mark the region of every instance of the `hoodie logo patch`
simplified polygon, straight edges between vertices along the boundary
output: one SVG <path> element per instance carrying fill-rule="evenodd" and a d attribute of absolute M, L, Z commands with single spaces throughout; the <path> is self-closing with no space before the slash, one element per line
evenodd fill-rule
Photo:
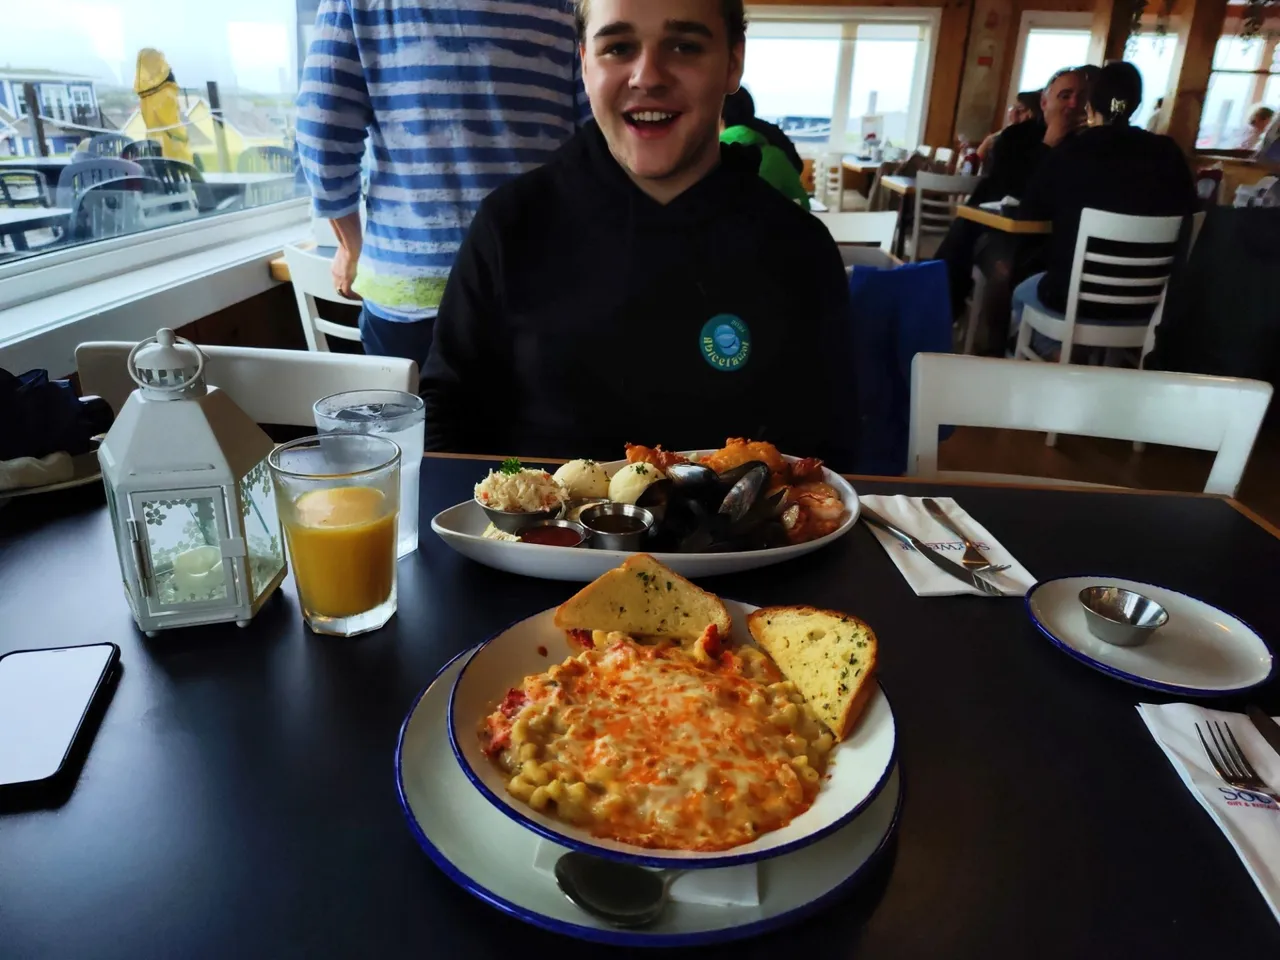
<path fill-rule="evenodd" d="M 747 364 L 751 355 L 751 333 L 745 322 L 735 315 L 721 314 L 712 318 L 703 326 L 700 336 L 700 346 L 703 357 L 713 368 L 723 372 L 733 372 L 739 370 Z"/>

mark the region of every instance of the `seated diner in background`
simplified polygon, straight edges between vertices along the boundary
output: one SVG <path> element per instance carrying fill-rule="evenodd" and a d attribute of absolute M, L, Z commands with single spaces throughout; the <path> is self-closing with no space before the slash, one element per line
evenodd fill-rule
<path fill-rule="evenodd" d="M 1256 150 L 1261 144 L 1268 127 L 1276 115 L 1276 111 L 1272 108 L 1263 104 L 1258 104 L 1250 109 L 1246 118 L 1246 129 L 1238 145 L 1238 149 L 1251 150 Z"/>
<path fill-rule="evenodd" d="M 761 158 L 758 168 L 759 176 L 785 196 L 807 211 L 810 207 L 810 200 L 801 178 L 802 162 L 799 170 L 793 165 L 786 152 L 775 145 L 768 136 L 753 124 L 731 122 L 730 101 L 737 95 L 730 95 L 726 100 L 722 117 L 721 144 L 736 144 L 744 148 L 758 150 Z M 739 88 L 738 95 L 746 93 L 745 89 Z M 785 140 L 785 135 L 775 127 Z"/>
<path fill-rule="evenodd" d="M 754 99 L 745 86 L 740 86 L 737 91 L 726 96 L 721 115 L 725 129 L 737 126 L 745 126 L 760 134 L 772 145 L 784 153 L 788 162 L 799 174 L 803 174 L 804 162 L 793 142 L 780 127 L 757 116 Z"/>
<path fill-rule="evenodd" d="M 1011 127 L 1033 120 L 1043 121 L 1040 102 L 1043 90 L 1018 92 L 1014 102 L 1007 108 L 1005 125 L 1001 130 L 990 134 L 983 139 L 976 151 L 984 166 L 990 157 L 995 144 L 1003 132 Z"/>
<path fill-rule="evenodd" d="M 1088 127 L 1053 150 L 1032 179 L 1019 210 L 1020 218 L 1052 221 L 1053 227 L 1046 250 L 1046 271 L 1021 282 L 1014 294 L 1014 312 L 1020 317 L 1022 304 L 1038 301 L 1057 313 L 1065 310 L 1082 210 L 1087 208 L 1138 216 L 1189 216 L 1197 208 L 1194 181 L 1187 160 L 1173 140 L 1130 125 L 1130 118 L 1141 104 L 1143 80 L 1135 67 L 1126 61 L 1108 62 L 1091 88 L 1087 109 Z M 1112 319 L 1132 322 L 1149 320 L 1154 310 L 1152 304 L 1119 305 L 1089 303 L 1087 315 L 1092 319 Z M 1171 251 L 1159 246 L 1144 249 L 1126 248 L 1126 256 L 1169 256 Z M 1136 296 L 1150 292 L 1140 287 L 1126 287 L 1123 293 Z M 1094 265 L 1091 270 L 1107 274 L 1106 265 Z"/>
<path fill-rule="evenodd" d="M 936 253 L 947 265 L 953 317 L 962 316 L 972 286 L 972 271 L 976 265 L 987 279 L 981 312 L 983 326 L 978 339 L 978 352 L 1004 355 L 1003 337 L 1015 278 L 1035 269 L 1039 244 L 992 230 L 972 221 L 957 217 Z M 1012 197 L 1021 199 L 1034 173 L 1053 148 L 1075 133 L 1084 122 L 1087 91 L 1082 68 L 1068 68 L 1055 73 L 1041 93 L 1041 116 L 1002 130 L 992 150 L 990 168 L 969 199 L 970 206 Z"/>
<path fill-rule="evenodd" d="M 711 438 L 747 435 L 842 466 L 850 463 L 858 422 L 849 338 L 847 278 L 828 229 L 758 177 L 759 152 L 718 142 L 724 97 L 741 83 L 745 43 L 743 3 L 726 0 L 579 0 L 577 6 L 583 74 L 595 119 L 545 166 L 498 189 L 483 203 L 450 275 L 422 379 L 428 450 L 613 459 L 626 442 L 662 442 L 670 449 L 699 448 Z"/>

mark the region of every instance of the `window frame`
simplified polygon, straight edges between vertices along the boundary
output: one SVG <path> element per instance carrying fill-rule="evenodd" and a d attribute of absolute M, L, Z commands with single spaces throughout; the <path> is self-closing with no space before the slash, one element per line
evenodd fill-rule
<path fill-rule="evenodd" d="M 1259 38 L 1263 41 L 1259 59 L 1259 68 L 1252 70 L 1246 70 L 1230 68 L 1214 69 L 1211 63 L 1205 90 L 1205 101 L 1215 75 L 1255 77 L 1253 91 L 1261 90 L 1263 94 L 1271 78 L 1280 79 L 1280 33 L 1265 29 Z M 1252 156 L 1256 151 L 1252 149 L 1217 146 L 1195 146 L 1195 151 L 1216 154 L 1237 154 L 1243 157 Z M 1246 112 L 1250 106 L 1263 102 L 1262 97 L 1251 94 L 1245 107 Z M 1203 111 L 1196 134 L 1197 144 L 1204 128 L 1205 116 Z M 1228 37 L 1239 37 L 1239 32 L 1228 33 L 1225 28 L 1217 43 Z M 1269 16 L 1268 23 L 1273 20 Z M 1216 58 L 1216 42 L 1214 57 Z M 1275 109 L 1280 110 L 1280 104 Z"/>
<path fill-rule="evenodd" d="M 310 218 L 310 200 L 304 196 L 277 203 L 206 217 L 117 237 L 69 246 L 27 258 L 18 258 L 0 265 L 0 312 L 106 279 L 294 225 L 303 233 Z M 6 343 L 8 332 L 0 321 L 0 344 Z"/>
<path fill-rule="evenodd" d="M 1066 30 L 1091 32 L 1093 15 L 1089 12 L 1027 10 L 1022 13 L 1017 40 L 1015 46 L 1005 103 L 1012 104 L 1020 91 L 1020 82 L 1025 59 L 1028 35 L 1033 29 L 1048 30 Z M 1003 117 L 1003 106 L 998 116 Z"/>
<path fill-rule="evenodd" d="M 819 157 L 831 154 L 848 154 L 851 148 L 847 141 L 847 134 L 855 55 L 856 32 L 859 23 L 881 23 L 904 22 L 920 23 L 924 31 L 925 58 L 914 74 L 907 128 L 915 142 L 910 149 L 923 142 L 940 30 L 942 11 L 940 7 L 797 6 L 769 4 L 748 4 L 746 11 L 749 22 L 839 23 L 842 27 L 835 88 L 833 92 L 831 135 L 826 143 L 804 143 L 795 145 L 802 156 Z"/>

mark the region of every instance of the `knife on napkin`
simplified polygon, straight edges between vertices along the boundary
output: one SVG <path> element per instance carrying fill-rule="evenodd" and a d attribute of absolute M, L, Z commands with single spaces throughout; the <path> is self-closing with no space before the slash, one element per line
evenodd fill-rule
<path fill-rule="evenodd" d="M 893 525 L 863 504 L 859 515 L 865 522 L 879 527 L 900 541 L 910 546 L 917 552 L 946 573 L 983 593 L 999 595 L 1003 593 L 998 587 L 978 577 L 960 565 L 939 553 L 917 538 Z"/>
<path fill-rule="evenodd" d="M 1256 705 L 1248 705 L 1246 709 L 1246 713 L 1255 728 L 1263 737 L 1273 750 L 1280 755 L 1280 726 L 1266 713 Z"/>

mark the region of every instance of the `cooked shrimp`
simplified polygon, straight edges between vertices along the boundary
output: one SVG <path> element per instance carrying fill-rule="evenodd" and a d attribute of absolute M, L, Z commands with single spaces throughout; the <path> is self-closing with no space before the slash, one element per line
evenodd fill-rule
<path fill-rule="evenodd" d="M 826 482 L 813 482 L 790 487 L 787 500 L 796 511 L 787 527 L 788 538 L 793 543 L 801 543 L 820 538 L 834 532 L 842 523 L 846 514 L 845 506 L 837 490 Z"/>
<path fill-rule="evenodd" d="M 688 463 L 688 459 L 679 454 L 666 451 L 659 445 L 653 448 L 627 443 L 626 448 L 626 456 L 629 463 L 647 463 L 666 473 L 671 465 L 679 463 Z"/>

